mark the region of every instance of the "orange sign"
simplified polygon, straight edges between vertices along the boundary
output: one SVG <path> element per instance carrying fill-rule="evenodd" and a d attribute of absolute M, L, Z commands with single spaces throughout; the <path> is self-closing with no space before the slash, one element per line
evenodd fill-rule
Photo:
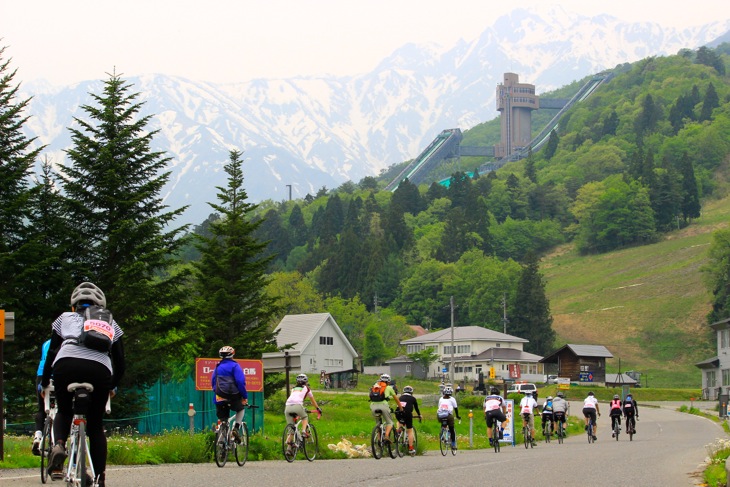
<path fill-rule="evenodd" d="M 242 367 L 246 380 L 246 390 L 249 392 L 262 392 L 264 379 L 263 364 L 261 360 L 233 359 Z M 195 380 L 196 390 L 208 391 L 212 390 L 212 374 L 220 360 L 215 358 L 196 358 L 196 365 Z"/>

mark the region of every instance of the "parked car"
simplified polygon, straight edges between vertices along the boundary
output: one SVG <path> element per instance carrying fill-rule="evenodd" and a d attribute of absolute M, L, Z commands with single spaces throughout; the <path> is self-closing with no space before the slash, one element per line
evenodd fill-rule
<path fill-rule="evenodd" d="M 507 392 L 508 395 L 513 393 L 517 393 L 524 394 L 528 392 L 534 393 L 532 392 L 538 391 L 536 385 L 531 383 L 516 383 L 511 385 Z"/>
<path fill-rule="evenodd" d="M 546 378 L 545 383 L 549 385 L 550 384 L 557 384 L 558 375 L 547 375 Z"/>

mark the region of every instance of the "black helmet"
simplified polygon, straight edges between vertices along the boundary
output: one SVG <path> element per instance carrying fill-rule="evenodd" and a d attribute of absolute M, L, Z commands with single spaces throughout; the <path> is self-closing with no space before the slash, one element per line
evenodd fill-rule
<path fill-rule="evenodd" d="M 494 395 L 498 395 L 499 393 L 499 391 L 496 387 L 492 387 L 490 391 L 491 394 Z"/>
<path fill-rule="evenodd" d="M 591 390 L 591 392 L 588 392 L 588 396 L 594 396 L 594 394 Z"/>

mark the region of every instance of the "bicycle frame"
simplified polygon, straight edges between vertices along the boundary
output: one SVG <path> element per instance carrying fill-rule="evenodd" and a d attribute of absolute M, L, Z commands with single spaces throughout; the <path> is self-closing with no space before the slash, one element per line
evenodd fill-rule
<path fill-rule="evenodd" d="M 55 398 L 55 390 L 52 382 L 44 391 L 44 408 L 46 415 L 42 432 L 41 444 L 39 445 L 41 457 L 40 467 L 41 473 L 41 481 L 45 484 L 48 477 L 47 469 L 50 452 L 55 442 L 55 435 L 53 431 L 53 426 L 57 412 L 57 408 Z"/>

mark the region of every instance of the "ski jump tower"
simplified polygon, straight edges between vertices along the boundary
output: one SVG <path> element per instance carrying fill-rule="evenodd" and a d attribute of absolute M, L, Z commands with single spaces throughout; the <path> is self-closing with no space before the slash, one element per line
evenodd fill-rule
<path fill-rule="evenodd" d="M 511 73 L 504 73 L 504 83 L 497 85 L 496 101 L 497 109 L 500 113 L 501 129 L 501 142 L 494 146 L 494 158 L 501 159 L 509 156 L 514 152 L 522 150 L 531 143 L 531 114 L 533 110 L 539 109 L 539 98 L 535 93 L 535 86 L 531 84 L 519 83 L 519 74 Z"/>

